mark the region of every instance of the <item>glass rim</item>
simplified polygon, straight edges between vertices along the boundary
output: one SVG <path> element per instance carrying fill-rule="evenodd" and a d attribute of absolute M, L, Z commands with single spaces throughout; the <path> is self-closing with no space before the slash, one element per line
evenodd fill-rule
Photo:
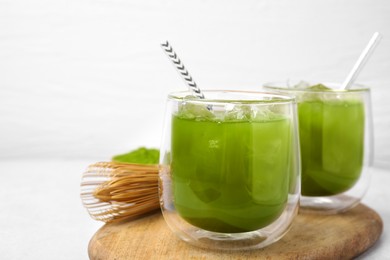
<path fill-rule="evenodd" d="M 205 98 L 203 99 L 198 98 L 192 95 L 191 91 L 180 91 L 172 92 L 168 94 L 168 99 L 173 100 L 190 102 L 203 103 L 226 103 L 249 104 L 257 104 L 288 103 L 292 103 L 296 102 L 296 98 L 291 96 L 272 92 L 260 91 L 233 90 L 204 90 Z M 253 98 L 208 98 L 206 94 L 217 93 L 237 95 L 252 95 L 255 97 Z M 256 100 L 255 96 L 262 97 L 257 99 Z M 264 97 L 268 97 L 271 99 L 264 99 Z M 192 96 L 194 98 L 188 98 Z"/>
<path fill-rule="evenodd" d="M 356 84 L 354 83 L 350 89 L 338 89 L 334 87 L 339 87 L 343 84 L 341 83 L 325 81 L 320 81 L 316 82 L 312 81 L 306 82 L 304 83 L 307 83 L 311 86 L 318 84 L 322 84 L 333 89 L 328 90 L 315 90 L 317 89 L 312 90 L 303 88 L 294 88 L 294 85 L 298 84 L 301 81 L 295 80 L 297 81 L 291 80 L 291 85 L 289 80 L 285 81 L 276 81 L 264 83 L 262 86 L 267 89 L 278 90 L 288 91 L 293 92 L 305 92 L 328 93 L 339 93 L 362 92 L 369 92 L 370 88 L 364 85 L 360 84 Z"/>

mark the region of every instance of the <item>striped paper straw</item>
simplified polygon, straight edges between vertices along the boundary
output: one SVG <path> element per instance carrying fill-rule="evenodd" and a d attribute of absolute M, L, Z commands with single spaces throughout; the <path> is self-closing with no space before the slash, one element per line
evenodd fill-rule
<path fill-rule="evenodd" d="M 204 95 L 195 82 L 182 62 L 174 51 L 172 47 L 167 40 L 166 42 L 161 44 L 161 46 L 164 51 L 175 67 L 194 96 L 199 97 L 197 98 L 204 99 Z"/>

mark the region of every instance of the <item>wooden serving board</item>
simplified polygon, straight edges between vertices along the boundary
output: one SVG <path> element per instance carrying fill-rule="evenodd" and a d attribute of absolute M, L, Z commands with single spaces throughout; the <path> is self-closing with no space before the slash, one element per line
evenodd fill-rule
<path fill-rule="evenodd" d="M 290 230 L 282 239 L 266 248 L 248 251 L 217 251 L 201 249 L 190 245 L 180 240 L 173 234 L 165 223 L 162 216 L 159 212 L 134 220 L 108 224 L 104 225 L 92 238 L 89 244 L 89 255 L 91 260 L 155 259 L 265 259 L 350 259 L 362 253 L 374 244 L 382 234 L 383 223 L 380 217 L 376 212 L 361 203 L 356 207 L 342 214 L 334 215 L 320 215 L 300 213 L 295 219 Z"/>

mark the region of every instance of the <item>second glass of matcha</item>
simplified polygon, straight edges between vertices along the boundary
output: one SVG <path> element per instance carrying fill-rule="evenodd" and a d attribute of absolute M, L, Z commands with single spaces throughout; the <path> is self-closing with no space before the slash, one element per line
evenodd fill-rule
<path fill-rule="evenodd" d="M 297 211 L 300 191 L 300 160 L 295 99 L 287 96 L 257 92 L 233 91 L 205 91 L 205 99 L 194 98 L 189 92 L 180 92 L 169 95 L 168 99 L 164 133 L 160 156 L 160 200 L 164 218 L 171 229 L 183 240 L 200 247 L 226 250 L 260 248 L 275 242 L 287 232 Z"/>
<path fill-rule="evenodd" d="M 370 90 L 363 86 L 355 85 L 350 89 L 346 90 L 340 89 L 341 84 L 331 83 L 311 83 L 290 81 L 286 82 L 267 83 L 263 86 L 266 90 L 295 96 L 298 103 L 298 110 L 301 156 L 302 161 L 301 190 L 302 197 L 300 203 L 302 209 L 319 213 L 331 214 L 345 211 L 357 205 L 365 194 L 369 184 L 369 169 L 372 163 L 372 124 L 370 96 Z"/>

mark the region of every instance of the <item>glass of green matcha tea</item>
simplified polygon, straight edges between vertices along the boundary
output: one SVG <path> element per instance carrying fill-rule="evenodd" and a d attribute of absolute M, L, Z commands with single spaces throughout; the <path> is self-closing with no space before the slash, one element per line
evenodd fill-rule
<path fill-rule="evenodd" d="M 164 132 L 160 155 L 160 201 L 164 218 L 170 228 L 183 240 L 191 244 L 205 248 L 233 250 L 259 248 L 266 246 L 278 240 L 287 232 L 297 211 L 300 192 L 300 161 L 295 98 L 276 94 L 256 92 L 232 91 L 204 91 L 205 99 L 198 99 L 185 92 L 171 93 L 168 98 Z"/>
<path fill-rule="evenodd" d="M 291 95 L 296 97 L 298 104 L 299 132 L 302 165 L 301 182 L 301 198 L 300 205 L 303 210 L 312 211 L 319 213 L 332 214 L 345 211 L 357 205 L 365 194 L 369 183 L 369 169 L 372 163 L 372 123 L 370 97 L 370 90 L 364 86 L 356 85 L 347 90 L 341 89 L 341 84 L 332 83 L 298 82 L 283 82 L 269 83 L 264 85 L 265 89 Z"/>

